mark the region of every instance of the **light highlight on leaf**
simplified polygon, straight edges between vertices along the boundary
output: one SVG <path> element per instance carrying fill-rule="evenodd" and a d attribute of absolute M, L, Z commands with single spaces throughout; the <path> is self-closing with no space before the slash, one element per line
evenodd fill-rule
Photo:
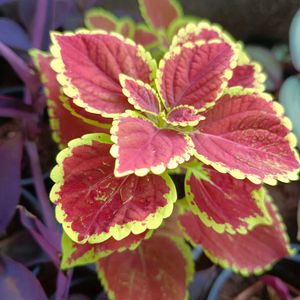
<path fill-rule="evenodd" d="M 156 174 L 160 174 L 164 172 L 166 168 L 173 169 L 190 158 L 193 145 L 189 137 L 177 131 L 169 129 L 162 129 L 155 126 L 151 121 L 132 113 L 123 115 L 113 122 L 113 126 L 111 130 L 113 145 L 110 152 L 116 159 L 115 176 L 123 176 L 134 173 L 138 176 L 144 176 L 150 171 Z"/>
<path fill-rule="evenodd" d="M 298 178 L 299 163 L 298 156 L 294 148 L 296 144 L 296 137 L 290 132 L 291 126 L 290 120 L 284 117 L 282 107 L 277 103 L 272 101 L 272 98 L 266 94 L 245 94 L 240 90 L 236 89 L 231 95 L 225 95 L 220 98 L 214 107 L 203 113 L 205 120 L 199 123 L 194 132 L 190 135 L 194 143 L 196 152 L 195 156 L 204 163 L 212 166 L 221 173 L 229 172 L 233 176 L 239 179 L 247 178 L 254 183 L 260 183 L 263 181 L 269 184 L 276 184 L 276 180 L 287 182 Z"/>

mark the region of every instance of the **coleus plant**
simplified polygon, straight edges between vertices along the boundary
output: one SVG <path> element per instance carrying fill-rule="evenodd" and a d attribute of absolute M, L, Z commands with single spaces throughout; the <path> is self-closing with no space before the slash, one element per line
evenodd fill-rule
<path fill-rule="evenodd" d="M 74 33 L 52 33 L 51 54 L 33 50 L 32 54 L 44 84 L 54 138 L 63 150 L 57 155 L 57 163 L 50 176 L 55 183 L 49 196 L 56 207 L 56 219 L 63 225 L 62 252 L 62 269 L 95 262 L 102 283 L 111 299 L 184 299 L 187 295 L 186 288 L 193 276 L 193 263 L 190 247 L 185 243 L 185 239 L 193 245 L 201 245 L 209 258 L 215 263 L 245 275 L 262 273 L 280 258 L 293 253 L 289 246 L 285 228 L 275 206 L 263 185 L 296 180 L 299 169 L 298 155 L 295 150 L 296 138 L 291 132 L 291 122 L 284 116 L 282 107 L 263 91 L 265 78 L 258 65 L 249 59 L 242 46 L 218 26 L 205 21 L 184 26 L 173 38 L 169 49 L 158 63 L 143 46 L 115 32 L 80 30 Z M 178 201 L 175 185 L 170 176 L 174 171 L 185 174 L 185 198 Z"/>

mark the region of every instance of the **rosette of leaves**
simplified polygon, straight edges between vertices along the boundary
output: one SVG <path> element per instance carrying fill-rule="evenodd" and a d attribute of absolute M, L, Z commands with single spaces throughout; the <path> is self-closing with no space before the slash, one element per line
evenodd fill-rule
<path fill-rule="evenodd" d="M 64 228 L 62 268 L 92 263 L 96 263 L 100 278 L 111 299 L 184 299 L 187 295 L 186 288 L 193 275 L 193 264 L 190 247 L 185 243 L 185 239 L 193 245 L 201 245 L 208 257 L 217 264 L 245 275 L 262 273 L 280 258 L 292 254 L 283 223 L 274 204 L 264 188 L 263 183 L 274 185 L 279 181 L 286 182 L 298 179 L 299 161 L 295 150 L 296 138 L 290 131 L 291 123 L 284 115 L 282 107 L 263 91 L 265 77 L 259 66 L 248 58 L 241 45 L 218 26 L 205 22 L 185 26 L 173 37 L 170 48 L 158 64 L 141 45 L 116 33 L 109 33 L 99 30 L 80 30 L 74 33 L 52 33 L 51 54 L 34 51 L 32 53 L 44 84 L 54 138 L 63 150 L 57 155 L 57 163 L 50 176 L 55 183 L 49 196 L 56 207 L 56 218 Z M 178 201 L 174 183 L 168 173 L 179 167 L 185 174 L 185 198 Z"/>

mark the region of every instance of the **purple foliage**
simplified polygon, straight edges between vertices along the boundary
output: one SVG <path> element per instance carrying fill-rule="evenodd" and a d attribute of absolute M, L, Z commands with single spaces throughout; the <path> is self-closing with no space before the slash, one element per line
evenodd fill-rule
<path fill-rule="evenodd" d="M 25 267 L 21 264 L 15 261 L 8 257 L 0 257 L 0 285 L 1 297 L 2 299 L 19 300 L 34 300 L 32 299 L 46 300 L 47 298 L 39 282 L 31 272 Z"/>
<path fill-rule="evenodd" d="M 7 139 L 0 146 L 1 167 L 0 172 L 0 191 L 1 189 L 0 198 L 0 232 L 3 232 L 10 221 L 15 211 L 16 207 L 19 200 L 21 189 L 20 182 L 21 174 L 21 165 L 22 151 L 23 143 L 21 134 L 18 132 L 10 132 Z"/>
<path fill-rule="evenodd" d="M 20 25 L 13 21 L 8 18 L 6 18 L 2 17 L 1 19 L 0 17 L 0 41 L 8 46 L 13 48 L 27 51 L 32 45 L 30 40 L 27 34 Z"/>

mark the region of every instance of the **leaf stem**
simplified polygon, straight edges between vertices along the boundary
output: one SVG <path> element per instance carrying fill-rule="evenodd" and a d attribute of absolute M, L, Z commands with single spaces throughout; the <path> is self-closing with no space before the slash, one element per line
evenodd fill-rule
<path fill-rule="evenodd" d="M 36 144 L 33 142 L 27 140 L 25 143 L 25 147 L 29 157 L 31 168 L 35 189 L 39 200 L 41 205 L 41 210 L 47 227 L 57 233 L 57 226 L 53 216 L 53 211 L 51 207 L 49 198 L 48 198 L 46 190 L 44 184 L 42 173 L 41 171 L 39 158 Z"/>

